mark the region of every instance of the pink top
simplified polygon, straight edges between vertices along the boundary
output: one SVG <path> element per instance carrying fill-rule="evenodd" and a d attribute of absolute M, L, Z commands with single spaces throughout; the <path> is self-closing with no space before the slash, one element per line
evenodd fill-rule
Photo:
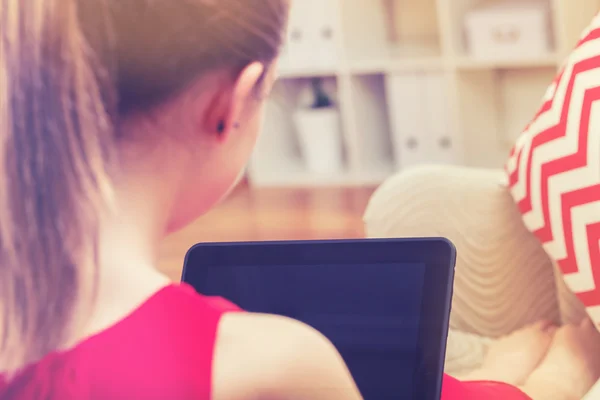
<path fill-rule="evenodd" d="M 0 380 L 0 400 L 66 400 L 147 399 L 209 400 L 211 396 L 213 354 L 219 322 L 224 313 L 241 310 L 223 299 L 202 296 L 186 285 L 173 285 L 160 290 L 130 315 L 109 329 L 86 340 L 70 351 L 52 354 L 27 369 L 9 384 Z M 496 399 L 511 400 L 529 400 L 519 390 L 507 385 L 492 383 L 464 383 L 446 376 L 442 400 Z"/>

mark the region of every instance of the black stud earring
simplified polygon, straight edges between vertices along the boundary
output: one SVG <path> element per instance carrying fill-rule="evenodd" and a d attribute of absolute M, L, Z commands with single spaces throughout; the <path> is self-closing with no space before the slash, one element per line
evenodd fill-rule
<path fill-rule="evenodd" d="M 225 125 L 224 121 L 220 121 L 218 124 L 217 129 L 217 133 L 220 134 L 224 133 L 225 129 Z"/>

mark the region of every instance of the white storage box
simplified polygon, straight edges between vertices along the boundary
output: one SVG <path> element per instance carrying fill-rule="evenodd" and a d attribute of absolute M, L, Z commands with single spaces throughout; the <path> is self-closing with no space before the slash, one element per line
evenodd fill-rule
<path fill-rule="evenodd" d="M 535 0 L 508 0 L 495 2 L 468 12 L 465 19 L 465 24 L 468 48 L 471 56 L 478 59 L 494 60 L 517 59 L 529 59 L 548 55 L 552 50 L 550 9 L 547 1 Z"/>

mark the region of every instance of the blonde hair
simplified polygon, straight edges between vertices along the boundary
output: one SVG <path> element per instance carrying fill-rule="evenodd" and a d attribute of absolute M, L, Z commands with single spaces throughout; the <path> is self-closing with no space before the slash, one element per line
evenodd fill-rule
<path fill-rule="evenodd" d="M 8 373 L 36 361 L 63 345 L 80 323 L 76 308 L 92 300 L 97 268 L 96 255 L 99 210 L 110 200 L 112 153 L 121 134 L 118 129 L 120 119 L 134 111 L 143 112 L 177 94 L 202 73 L 211 69 L 230 68 L 234 73 L 253 61 L 271 62 L 278 53 L 287 17 L 288 0 L 0 0 L 0 364 Z"/>

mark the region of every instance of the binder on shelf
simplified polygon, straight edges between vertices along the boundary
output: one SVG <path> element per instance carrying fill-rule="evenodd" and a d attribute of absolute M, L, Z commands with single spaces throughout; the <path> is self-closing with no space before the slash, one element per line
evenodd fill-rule
<path fill-rule="evenodd" d="M 314 12 L 312 16 L 311 27 L 308 38 L 309 44 L 314 51 L 311 60 L 317 69 L 335 69 L 339 61 L 339 49 L 342 45 L 341 40 L 341 27 L 339 21 L 341 11 L 340 8 L 339 0 L 308 0 L 312 5 Z"/>
<path fill-rule="evenodd" d="M 310 2 L 302 1 L 298 2 L 292 2 L 290 13 L 286 40 L 285 45 L 281 52 L 279 65 L 282 70 L 291 71 L 304 69 L 309 62 L 312 55 L 310 45 L 307 39 L 311 12 Z"/>
<path fill-rule="evenodd" d="M 339 60 L 339 50 L 341 43 L 340 5 L 338 0 L 304 0 L 292 2 L 286 43 L 280 58 L 280 69 L 287 73 L 311 71 L 320 71 L 333 70 L 337 67 Z"/>
<path fill-rule="evenodd" d="M 423 90 L 428 117 L 424 120 L 424 127 L 427 138 L 427 149 L 429 162 L 439 164 L 458 164 L 460 156 L 459 152 L 460 144 L 458 139 L 455 133 L 451 115 L 449 90 L 448 85 L 443 72 L 429 72 L 423 76 Z"/>
<path fill-rule="evenodd" d="M 391 118 L 392 138 L 397 169 L 402 169 L 421 164 L 426 163 L 428 159 L 427 145 L 425 135 L 427 114 L 425 106 L 425 98 L 422 86 L 423 76 L 418 73 L 400 73 L 387 75 L 387 92 L 389 112 Z"/>

